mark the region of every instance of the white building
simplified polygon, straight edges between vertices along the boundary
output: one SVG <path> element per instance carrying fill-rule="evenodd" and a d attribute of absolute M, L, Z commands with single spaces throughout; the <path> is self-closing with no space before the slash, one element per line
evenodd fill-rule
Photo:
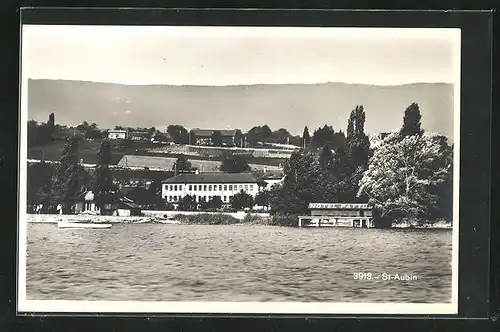
<path fill-rule="evenodd" d="M 108 138 L 111 139 L 126 139 L 128 135 L 126 134 L 128 134 L 126 130 L 109 130 L 108 133 Z"/>
<path fill-rule="evenodd" d="M 251 173 L 204 173 L 200 174 L 181 174 L 163 181 L 161 197 L 168 202 L 175 203 L 181 201 L 187 194 L 195 197 L 196 202 L 208 202 L 213 196 L 219 196 L 224 204 L 228 204 L 233 196 L 243 190 L 245 192 L 255 198 L 258 192 L 262 190 L 266 187 L 266 183 L 261 180 Z"/>

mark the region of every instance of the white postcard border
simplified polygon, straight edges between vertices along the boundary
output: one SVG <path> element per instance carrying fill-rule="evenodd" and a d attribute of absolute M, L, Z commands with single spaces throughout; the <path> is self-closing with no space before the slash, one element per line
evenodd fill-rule
<path fill-rule="evenodd" d="M 201 29 L 218 29 L 223 33 L 230 33 L 232 29 L 261 29 L 278 33 L 299 33 L 314 29 L 316 33 L 334 33 L 360 36 L 375 35 L 392 35 L 396 33 L 400 36 L 407 35 L 414 37 L 428 38 L 445 33 L 453 41 L 457 53 L 454 58 L 455 75 L 454 88 L 454 165 L 452 255 L 452 286 L 451 303 L 363 303 L 343 302 L 333 303 L 323 302 L 313 303 L 291 302 L 156 302 L 134 301 L 81 301 L 51 300 L 27 300 L 26 293 L 27 231 L 26 212 L 27 192 L 26 188 L 27 164 L 27 107 L 28 103 L 27 88 L 28 74 L 23 70 L 22 57 L 26 47 L 23 48 L 22 33 L 28 25 L 21 25 L 20 48 L 21 60 L 20 64 L 21 90 L 20 103 L 19 132 L 20 156 L 18 186 L 18 266 L 17 309 L 19 313 L 131 313 L 221 313 L 234 314 L 238 313 L 255 314 L 396 314 L 417 315 L 422 314 L 443 315 L 458 314 L 458 308 L 459 199 L 460 149 L 460 119 L 461 29 L 441 28 L 352 28 L 328 27 L 317 28 L 311 27 L 304 28 L 292 27 L 187 27 L 148 27 L 152 33 L 158 33 L 162 29 L 171 33 L 182 31 L 186 33 L 195 33 Z M 123 26 L 109 26 L 110 29 L 123 29 Z"/>

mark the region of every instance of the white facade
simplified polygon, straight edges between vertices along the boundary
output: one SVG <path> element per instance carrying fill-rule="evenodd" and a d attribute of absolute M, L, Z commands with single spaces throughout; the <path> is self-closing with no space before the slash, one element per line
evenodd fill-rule
<path fill-rule="evenodd" d="M 212 197 L 217 196 L 221 197 L 222 202 L 228 204 L 233 196 L 243 190 L 245 192 L 255 198 L 260 189 L 256 182 L 236 183 L 162 183 L 162 198 L 168 202 L 175 203 L 180 201 L 184 196 L 189 195 L 194 196 L 197 202 L 208 202 Z"/>
<path fill-rule="evenodd" d="M 108 138 L 111 139 L 126 139 L 127 137 L 127 131 L 123 130 L 109 130 L 108 133 Z"/>

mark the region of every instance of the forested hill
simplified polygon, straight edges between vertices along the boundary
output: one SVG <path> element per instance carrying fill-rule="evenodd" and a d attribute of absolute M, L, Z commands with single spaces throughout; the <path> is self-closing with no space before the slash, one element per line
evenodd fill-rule
<path fill-rule="evenodd" d="M 422 115 L 422 127 L 427 131 L 452 136 L 453 130 L 453 85 L 445 83 L 420 83 L 396 86 L 383 86 L 337 83 L 280 85 L 218 86 L 165 86 L 155 85 L 133 86 L 107 83 L 55 80 L 30 80 L 28 86 L 29 118 L 45 122 L 49 113 L 56 112 L 56 123 L 71 125 L 79 124 L 84 120 L 90 123 L 96 122 L 102 129 L 117 125 L 162 128 L 171 124 L 180 124 L 190 128 L 239 128 L 245 131 L 254 126 L 267 124 L 274 130 L 285 127 L 293 134 L 301 134 L 305 124 L 312 130 L 325 124 L 332 125 L 335 130 L 345 130 L 350 111 L 358 105 L 363 105 L 366 112 L 365 131 L 370 134 L 388 131 L 401 127 L 404 109 L 413 102 L 418 102 Z"/>

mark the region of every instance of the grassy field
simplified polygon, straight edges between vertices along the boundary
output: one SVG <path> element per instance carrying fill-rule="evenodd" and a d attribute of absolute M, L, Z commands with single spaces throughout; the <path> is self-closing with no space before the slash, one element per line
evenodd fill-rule
<path fill-rule="evenodd" d="M 28 149 L 28 159 L 42 159 L 52 161 L 56 161 L 60 159 L 61 155 L 65 142 L 63 141 L 55 141 L 47 145 L 32 147 Z M 99 149 L 100 145 L 100 141 L 82 141 L 79 146 L 80 159 L 83 159 L 83 163 L 88 164 L 95 164 L 97 159 L 97 153 Z M 116 165 L 121 159 L 125 153 L 118 149 L 114 148 L 112 150 L 112 159 L 111 164 Z"/>
<path fill-rule="evenodd" d="M 111 164 L 118 165 L 125 155 L 151 157 L 161 157 L 166 159 L 164 160 L 177 159 L 180 154 L 170 154 L 149 152 L 145 149 L 158 146 L 148 142 L 132 142 L 130 147 L 125 147 L 113 142 L 112 147 L 112 159 Z M 42 159 L 50 161 L 56 161 L 60 159 L 65 142 L 62 140 L 56 140 L 47 145 L 28 148 L 28 159 Z M 79 149 L 80 157 L 85 164 L 95 164 L 97 160 L 97 155 L 100 145 L 100 140 L 93 141 L 85 140 L 80 142 Z M 285 160 L 277 158 L 249 157 L 249 164 L 274 166 L 278 166 L 283 164 Z M 188 158 L 194 164 L 210 162 L 210 166 L 220 163 L 220 158 L 215 157 L 195 156 L 189 155 Z"/>

